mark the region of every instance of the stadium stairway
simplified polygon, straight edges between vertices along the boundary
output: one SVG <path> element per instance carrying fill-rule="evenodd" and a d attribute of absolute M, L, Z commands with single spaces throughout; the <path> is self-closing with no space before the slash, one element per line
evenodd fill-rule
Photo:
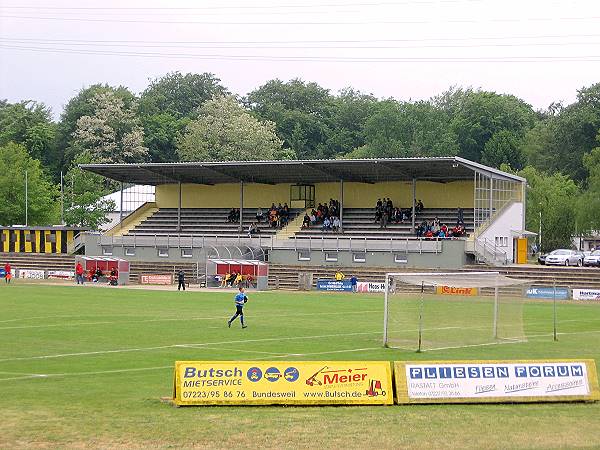
<path fill-rule="evenodd" d="M 570 268 L 539 266 L 512 266 L 497 268 L 479 265 L 451 271 L 497 271 L 509 277 L 528 281 L 528 285 L 553 286 L 555 282 L 558 287 L 593 289 L 600 289 L 600 269 L 594 268 Z M 376 282 L 382 282 L 384 278 L 383 274 L 387 272 L 441 272 L 437 269 L 410 268 L 342 267 L 319 267 L 283 265 L 270 264 L 269 271 L 269 287 L 274 288 L 296 290 L 299 286 L 299 273 L 313 273 L 313 287 L 316 287 L 316 281 L 320 278 L 333 279 L 336 270 L 340 270 L 348 277 L 355 275 L 359 281 Z"/>
<path fill-rule="evenodd" d="M 275 236 L 278 239 L 287 239 L 297 234 L 301 229 L 303 222 L 305 213 L 310 214 L 311 209 L 306 209 L 308 210 L 298 213 L 296 217 L 288 223 L 288 225 L 277 232 Z"/>
<path fill-rule="evenodd" d="M 121 236 L 125 235 L 138 226 L 158 211 L 158 208 L 154 202 L 146 202 L 141 206 L 126 217 L 122 221 L 118 223 L 104 234 L 108 236 Z"/>

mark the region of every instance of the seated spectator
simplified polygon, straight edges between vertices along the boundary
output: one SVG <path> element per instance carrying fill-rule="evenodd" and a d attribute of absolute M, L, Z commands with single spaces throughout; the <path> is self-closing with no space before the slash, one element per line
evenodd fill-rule
<path fill-rule="evenodd" d="M 341 223 L 339 217 L 335 216 L 333 219 L 332 224 L 332 228 L 333 232 L 338 233 L 341 225 Z"/>
<path fill-rule="evenodd" d="M 313 209 L 310 216 L 310 221 L 313 226 L 317 224 L 317 212 Z"/>
<path fill-rule="evenodd" d="M 234 281 L 234 285 L 236 286 L 240 286 L 243 281 L 243 275 L 240 273 L 238 273 Z"/>
<path fill-rule="evenodd" d="M 277 228 L 279 220 L 278 212 L 277 212 L 276 208 L 269 210 L 269 222 L 271 227 L 273 228 Z"/>
<path fill-rule="evenodd" d="M 222 278 L 220 287 L 222 288 L 226 287 L 231 277 L 231 275 L 228 271 Z"/>
<path fill-rule="evenodd" d="M 446 232 L 445 234 L 444 230 L 440 229 L 439 234 L 438 232 L 437 237 L 441 238 L 445 238 L 446 236 Z"/>
<path fill-rule="evenodd" d="M 311 224 L 311 220 L 310 216 L 306 213 L 305 214 L 303 220 L 302 226 L 301 227 L 302 229 L 309 228 Z"/>
<path fill-rule="evenodd" d="M 102 276 L 103 274 L 102 270 L 99 268 L 97 268 L 93 274 L 92 279 L 93 282 L 98 282 Z"/>
<path fill-rule="evenodd" d="M 433 237 L 434 235 L 432 231 L 430 230 L 428 230 L 424 235 L 424 237 L 429 239 Z"/>
<path fill-rule="evenodd" d="M 256 216 L 256 220 L 259 225 L 264 217 L 264 215 L 262 209 L 260 207 L 257 209 Z"/>
<path fill-rule="evenodd" d="M 330 217 L 325 217 L 322 227 L 322 231 L 327 231 L 331 229 L 331 222 L 329 218 Z"/>
<path fill-rule="evenodd" d="M 235 281 L 238 275 L 235 271 L 232 271 L 230 275 L 230 277 L 228 281 L 229 286 L 233 287 Z"/>
<path fill-rule="evenodd" d="M 229 212 L 227 217 L 226 222 L 231 223 L 233 223 L 235 220 L 236 212 L 234 208 L 232 208 Z"/>
<path fill-rule="evenodd" d="M 423 212 L 424 206 L 421 200 L 419 199 L 416 204 L 415 207 L 416 214 L 417 213 Z"/>

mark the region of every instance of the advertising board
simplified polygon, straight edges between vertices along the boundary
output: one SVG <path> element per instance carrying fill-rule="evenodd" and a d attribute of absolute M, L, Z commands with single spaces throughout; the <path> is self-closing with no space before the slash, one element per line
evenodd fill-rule
<path fill-rule="evenodd" d="M 600 300 L 600 290 L 596 289 L 573 289 L 573 300 Z"/>
<path fill-rule="evenodd" d="M 18 276 L 19 278 L 30 279 L 44 279 L 45 277 L 45 271 L 43 270 L 25 269 L 19 269 L 18 272 Z"/>
<path fill-rule="evenodd" d="M 166 285 L 173 284 L 173 274 L 142 274 L 139 278 L 140 285 L 141 284 Z"/>
<path fill-rule="evenodd" d="M 530 298 L 545 299 L 550 299 L 565 300 L 569 298 L 569 288 L 559 287 L 535 286 L 531 286 L 526 291 L 526 297 Z"/>
<path fill-rule="evenodd" d="M 424 362 L 396 362 L 394 368 L 397 400 L 398 404 L 417 403 L 466 403 L 565 401 L 600 400 L 595 360 L 582 360 L 538 360 L 516 361 L 446 361 Z"/>
<path fill-rule="evenodd" d="M 319 279 L 317 282 L 317 289 L 327 291 L 347 291 L 351 293 L 352 289 L 351 280 L 342 280 L 340 281 L 328 279 Z"/>
<path fill-rule="evenodd" d="M 393 395 L 391 363 L 386 361 L 312 361 L 308 362 L 286 361 L 179 361 L 175 363 L 173 400 L 176 405 L 261 405 L 274 404 L 297 405 L 334 405 L 338 404 L 359 405 L 386 405 L 393 404 Z"/>
<path fill-rule="evenodd" d="M 444 285 L 436 286 L 436 294 L 447 295 L 472 296 L 478 295 L 478 289 L 469 287 L 452 287 Z"/>
<path fill-rule="evenodd" d="M 47 277 L 49 278 L 66 279 L 70 279 L 75 277 L 75 275 L 74 271 L 51 270 L 50 270 L 48 271 L 47 272 Z"/>
<path fill-rule="evenodd" d="M 358 282 L 357 285 L 357 291 L 360 292 L 385 292 L 385 282 Z"/>

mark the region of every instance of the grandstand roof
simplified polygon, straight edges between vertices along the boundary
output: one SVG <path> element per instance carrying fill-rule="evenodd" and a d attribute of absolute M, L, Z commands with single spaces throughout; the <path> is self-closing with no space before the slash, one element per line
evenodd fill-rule
<path fill-rule="evenodd" d="M 240 182 L 273 184 L 280 183 L 301 183 L 335 182 L 339 181 L 372 183 L 388 181 L 409 181 L 413 179 L 447 182 L 465 179 L 471 180 L 475 171 L 504 180 L 524 182 L 523 178 L 458 157 L 440 157 L 436 158 L 400 158 L 378 159 L 326 160 L 288 160 L 266 161 L 218 162 L 145 163 L 139 164 L 82 164 L 81 168 L 115 180 L 130 183 L 152 185 L 175 183 L 215 184 Z"/>

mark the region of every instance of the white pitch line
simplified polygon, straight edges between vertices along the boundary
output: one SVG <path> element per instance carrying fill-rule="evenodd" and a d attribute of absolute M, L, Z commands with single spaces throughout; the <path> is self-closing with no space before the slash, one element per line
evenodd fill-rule
<path fill-rule="evenodd" d="M 377 350 L 381 350 L 383 347 L 369 347 L 367 348 L 348 349 L 342 350 L 330 351 L 322 352 L 300 353 L 293 353 L 285 354 L 277 356 L 274 356 L 274 358 L 301 357 L 310 356 L 332 354 L 347 353 L 363 351 Z M 256 360 L 267 359 L 267 356 L 262 358 L 256 358 Z"/>
<path fill-rule="evenodd" d="M 174 318 L 167 318 L 125 321 L 107 321 L 89 322 L 69 323 L 34 325 L 28 325 L 5 327 L 1 327 L 0 331 L 7 330 L 44 328 L 65 327 L 74 327 L 92 325 L 120 324 L 143 323 L 159 322 L 180 321 L 213 320 L 226 320 L 228 313 L 222 316 L 216 317 L 196 317 Z M 283 315 L 261 315 L 260 318 L 286 318 L 293 317 L 333 315 L 363 314 L 374 313 L 383 313 L 380 311 L 365 311 L 343 312 L 338 311 L 336 312 L 312 313 L 303 313 Z M 90 317 L 88 316 L 64 316 L 65 318 L 70 317 Z M 58 318 L 59 316 L 53 316 Z"/>
<path fill-rule="evenodd" d="M 380 334 L 382 331 L 369 332 L 347 333 L 310 336 L 293 336 L 269 338 L 240 340 L 232 340 L 216 342 L 197 343 L 175 344 L 151 347 L 129 348 L 121 349 L 71 353 L 12 358 L 0 359 L 0 362 L 5 362 L 44 359 L 50 359 L 66 357 L 85 356 L 108 354 L 159 350 L 182 347 L 189 348 L 187 347 L 195 348 L 214 345 L 232 344 L 236 344 L 254 342 L 263 342 L 300 339 L 315 339 L 335 337 L 351 336 L 375 334 Z"/>

